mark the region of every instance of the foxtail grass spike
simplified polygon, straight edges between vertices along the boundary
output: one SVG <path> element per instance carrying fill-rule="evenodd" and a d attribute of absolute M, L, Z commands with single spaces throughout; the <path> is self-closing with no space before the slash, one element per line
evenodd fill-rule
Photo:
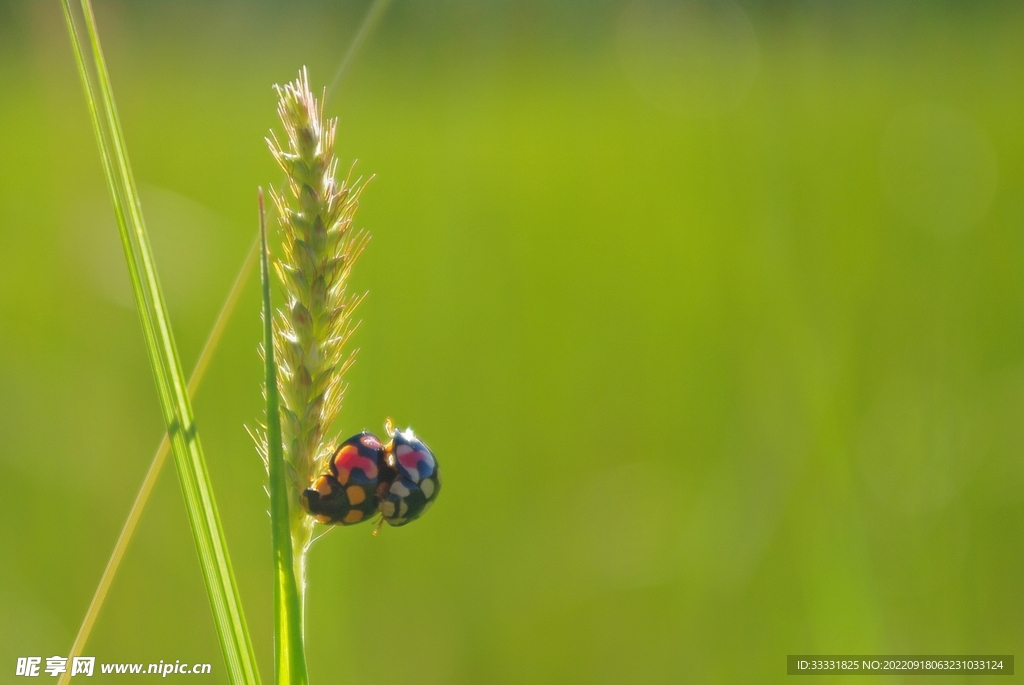
<path fill-rule="evenodd" d="M 303 594 L 305 585 L 304 558 L 312 536 L 313 519 L 306 515 L 299 500 L 300 494 L 325 467 L 336 439 L 328 434 L 341 408 L 345 387 L 342 377 L 353 361 L 355 352 L 345 347 L 356 325 L 352 315 L 362 296 L 349 293 L 346 283 L 353 265 L 367 243 L 368 235 L 351 226 L 363 186 L 358 180 L 338 179 L 334 144 L 337 119 L 324 120 L 321 102 L 311 92 L 305 67 L 294 82 L 276 88 L 279 97 L 278 112 L 286 137 L 280 141 L 273 133 L 267 141 L 273 155 L 286 174 L 287 188 L 270 191 L 281 228 L 281 254 L 274 264 L 286 300 L 274 320 L 274 341 L 281 405 L 281 418 L 291 517 L 292 540 L 299 593 Z"/>

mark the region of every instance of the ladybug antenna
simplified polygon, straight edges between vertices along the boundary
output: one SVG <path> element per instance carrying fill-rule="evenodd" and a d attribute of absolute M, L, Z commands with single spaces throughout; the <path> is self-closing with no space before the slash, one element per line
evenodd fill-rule
<path fill-rule="evenodd" d="M 375 537 L 377 537 L 384 523 L 384 518 L 382 514 L 378 520 L 377 524 L 371 534 Z"/>
<path fill-rule="evenodd" d="M 388 442 L 382 445 L 382 447 L 386 455 L 391 455 L 394 443 L 394 437 L 397 431 L 394 423 L 391 417 L 387 417 L 384 424 L 385 430 L 388 437 Z"/>

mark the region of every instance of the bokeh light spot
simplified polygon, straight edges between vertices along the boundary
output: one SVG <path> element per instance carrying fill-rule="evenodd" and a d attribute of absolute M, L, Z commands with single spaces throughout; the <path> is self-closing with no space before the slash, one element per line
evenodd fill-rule
<path fill-rule="evenodd" d="M 753 27 L 745 11 L 731 0 L 700 0 L 678 3 L 638 1 L 627 7 L 619 22 L 617 40 L 622 66 L 635 89 L 652 104 L 676 113 L 691 116 L 712 116 L 734 109 L 749 91 L 758 69 L 758 45 Z"/>
<path fill-rule="evenodd" d="M 859 448 L 860 476 L 877 498 L 892 509 L 907 515 L 923 514 L 943 508 L 959 494 L 970 474 L 970 464 L 977 457 L 975 447 L 977 418 L 974 403 L 962 393 L 955 393 L 938 381 L 908 377 L 891 380 L 880 392 L 863 420 Z"/>
<path fill-rule="evenodd" d="M 973 121 L 956 110 L 937 106 L 922 106 L 905 110 L 897 114 L 890 124 L 884 137 L 881 153 L 881 178 L 888 198 L 903 217 L 918 226 L 941 235 L 958 235 L 983 218 L 991 204 L 997 188 L 997 166 L 995 153 L 987 137 Z"/>

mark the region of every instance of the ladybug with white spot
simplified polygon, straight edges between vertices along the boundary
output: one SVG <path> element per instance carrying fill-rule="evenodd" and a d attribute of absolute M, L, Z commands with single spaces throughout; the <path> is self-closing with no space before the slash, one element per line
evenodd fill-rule
<path fill-rule="evenodd" d="M 379 509 L 385 522 L 393 526 L 402 526 L 422 516 L 435 500 L 439 492 L 441 484 L 438 463 L 430 449 L 409 429 L 401 431 L 395 429 L 389 418 L 384 426 L 392 440 L 384 446 L 384 461 L 382 465 L 380 482 L 378 486 Z"/>
<path fill-rule="evenodd" d="M 374 435 L 364 431 L 344 441 L 332 456 L 329 463 L 329 472 L 318 477 L 301 495 L 305 509 L 321 523 L 351 525 L 367 520 L 375 514 L 379 507 L 378 490 L 381 485 L 381 469 L 384 464 L 384 451 L 379 439 Z"/>

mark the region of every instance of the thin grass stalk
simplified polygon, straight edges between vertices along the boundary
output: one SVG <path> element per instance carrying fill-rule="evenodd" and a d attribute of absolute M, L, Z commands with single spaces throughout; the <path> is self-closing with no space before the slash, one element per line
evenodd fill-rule
<path fill-rule="evenodd" d="M 324 100 L 328 100 L 332 94 L 336 91 L 356 54 L 373 31 L 383 16 L 391 0 L 373 0 L 364 17 L 345 55 L 340 63 L 330 84 L 325 91 Z"/>
<path fill-rule="evenodd" d="M 263 191 L 259 189 L 259 202 L 261 249 L 260 255 L 264 332 L 263 352 L 266 373 L 265 388 L 267 411 L 266 436 L 266 453 L 269 475 L 275 584 L 274 588 L 275 626 L 275 668 L 277 685 L 306 685 L 308 680 L 304 649 L 302 609 L 294 571 L 288 490 L 283 451 L 273 332 L 273 316 Z"/>
<path fill-rule="evenodd" d="M 96 74 L 91 74 L 84 55 L 69 0 L 61 0 L 100 153 L 104 173 L 111 196 L 163 415 L 176 465 L 230 681 L 235 685 L 259 684 L 258 671 L 212 490 L 164 300 L 157 276 L 141 211 L 141 205 L 131 169 L 90 2 L 82 0 L 81 5 Z"/>
<path fill-rule="evenodd" d="M 81 655 L 88 640 L 131 539 L 170 451 L 170 442 L 168 434 L 164 433 L 106 565 L 71 648 L 69 660 Z M 188 395 L 193 399 L 242 293 L 257 259 L 260 240 L 257 234 L 235 279 L 227 297 L 204 344 L 188 382 Z M 67 685 L 70 681 L 70 671 L 65 670 L 59 677 L 57 685 Z"/>

